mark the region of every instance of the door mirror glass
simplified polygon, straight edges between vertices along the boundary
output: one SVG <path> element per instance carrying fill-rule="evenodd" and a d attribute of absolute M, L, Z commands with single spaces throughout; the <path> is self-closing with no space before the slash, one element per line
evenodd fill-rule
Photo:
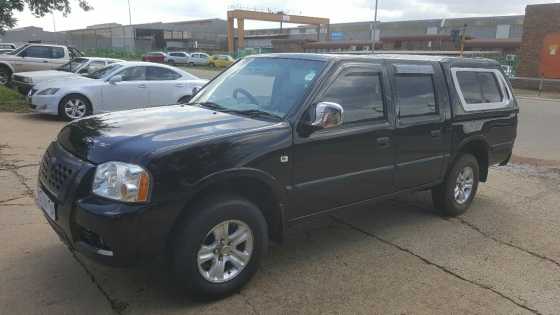
<path fill-rule="evenodd" d="M 333 102 L 321 102 L 316 105 L 315 110 L 315 117 L 309 125 L 315 130 L 333 128 L 342 125 L 343 121 L 343 113 L 344 111 L 341 105 Z"/>
<path fill-rule="evenodd" d="M 120 75 L 116 75 L 114 76 L 109 79 L 109 83 L 114 85 L 115 84 L 122 81 L 122 76 Z"/>

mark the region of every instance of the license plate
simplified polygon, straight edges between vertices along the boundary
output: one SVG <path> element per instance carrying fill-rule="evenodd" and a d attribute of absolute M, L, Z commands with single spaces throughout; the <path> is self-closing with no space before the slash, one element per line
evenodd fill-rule
<path fill-rule="evenodd" d="M 56 220 L 56 205 L 41 188 L 38 188 L 37 198 L 36 198 L 38 206 L 46 213 L 48 217 L 54 221 Z"/>

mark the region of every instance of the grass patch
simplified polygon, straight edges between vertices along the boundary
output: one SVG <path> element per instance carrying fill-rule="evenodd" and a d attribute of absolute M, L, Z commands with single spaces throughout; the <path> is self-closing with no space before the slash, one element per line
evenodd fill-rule
<path fill-rule="evenodd" d="M 7 88 L 3 86 L 0 86 L 0 112 L 19 112 L 17 113 L 26 112 L 30 112 L 30 109 L 26 103 L 24 98 L 21 94 L 14 90 Z"/>

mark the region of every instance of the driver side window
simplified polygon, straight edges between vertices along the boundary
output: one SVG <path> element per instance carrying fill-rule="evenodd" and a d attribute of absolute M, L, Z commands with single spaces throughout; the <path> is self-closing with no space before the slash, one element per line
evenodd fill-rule
<path fill-rule="evenodd" d="M 382 87 L 381 82 L 381 74 L 367 69 L 351 69 L 341 73 L 329 87 L 326 92 L 320 99 L 321 102 L 333 102 L 342 106 L 344 110 L 344 124 L 382 118 L 385 117 Z"/>
<path fill-rule="evenodd" d="M 146 80 L 146 68 L 144 67 L 131 67 L 124 70 L 119 73 L 122 77 L 122 81 L 142 81 Z"/>

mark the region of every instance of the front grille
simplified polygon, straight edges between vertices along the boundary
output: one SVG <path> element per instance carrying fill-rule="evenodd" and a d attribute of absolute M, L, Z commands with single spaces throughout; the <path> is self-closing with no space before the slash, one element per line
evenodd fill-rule
<path fill-rule="evenodd" d="M 24 77 L 20 75 L 13 75 L 13 80 L 15 81 L 24 82 Z"/>
<path fill-rule="evenodd" d="M 65 188 L 69 180 L 76 170 L 72 168 L 72 166 L 64 164 L 60 160 L 53 158 L 48 149 L 44 155 L 40 166 L 39 175 L 41 181 L 51 193 L 58 197 L 62 189 Z"/>

